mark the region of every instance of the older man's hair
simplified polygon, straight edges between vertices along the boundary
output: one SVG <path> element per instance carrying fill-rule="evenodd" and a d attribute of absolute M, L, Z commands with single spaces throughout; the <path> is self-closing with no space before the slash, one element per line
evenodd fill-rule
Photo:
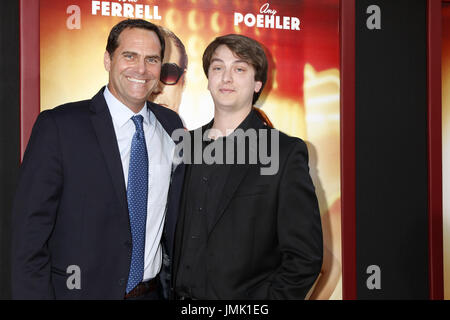
<path fill-rule="evenodd" d="M 112 59 L 113 54 L 119 45 L 119 37 L 122 32 L 126 29 L 131 29 L 136 28 L 143 29 L 155 32 L 160 42 L 161 46 L 161 62 L 164 58 L 165 44 L 164 37 L 161 32 L 158 26 L 152 23 L 142 19 L 126 19 L 128 20 L 123 20 L 115 25 L 111 30 L 107 42 L 106 50 Z"/>

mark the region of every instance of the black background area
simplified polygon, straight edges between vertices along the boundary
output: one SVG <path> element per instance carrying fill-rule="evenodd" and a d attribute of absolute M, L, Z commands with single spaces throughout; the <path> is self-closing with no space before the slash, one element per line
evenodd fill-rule
<path fill-rule="evenodd" d="M 397 0 L 375 1 L 357 0 L 356 5 L 355 58 L 356 170 L 356 238 L 357 299 L 428 299 L 428 248 L 427 175 L 427 74 L 426 1 Z M 381 10 L 381 30 L 368 30 L 366 20 L 371 14 L 365 13 L 369 5 L 378 5 Z M 369 265 L 378 265 L 381 270 L 381 289 L 368 290 L 366 283 L 369 276 L 366 271 Z"/>

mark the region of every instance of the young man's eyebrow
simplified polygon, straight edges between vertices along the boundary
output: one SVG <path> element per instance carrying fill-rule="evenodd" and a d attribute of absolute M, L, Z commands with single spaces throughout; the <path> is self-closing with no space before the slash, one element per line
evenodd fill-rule
<path fill-rule="evenodd" d="M 212 58 L 210 62 L 210 64 L 214 63 L 215 62 L 223 62 L 223 60 L 218 58 Z"/>
<path fill-rule="evenodd" d="M 249 62 L 245 60 L 240 59 L 233 62 L 234 63 L 242 63 L 249 64 Z"/>
<path fill-rule="evenodd" d="M 232 62 L 235 63 L 244 63 L 249 64 L 249 62 L 245 60 L 241 59 L 239 59 Z M 223 60 L 218 58 L 212 58 L 210 64 L 211 64 L 215 62 L 222 62 L 223 64 Z"/>

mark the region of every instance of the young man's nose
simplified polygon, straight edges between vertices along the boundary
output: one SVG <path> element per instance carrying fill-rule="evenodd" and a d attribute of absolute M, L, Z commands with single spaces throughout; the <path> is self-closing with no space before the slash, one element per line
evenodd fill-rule
<path fill-rule="evenodd" d="M 222 81 L 226 83 L 228 82 L 232 82 L 232 76 L 231 71 L 233 70 L 226 68 L 228 69 L 225 69 L 222 75 Z"/>

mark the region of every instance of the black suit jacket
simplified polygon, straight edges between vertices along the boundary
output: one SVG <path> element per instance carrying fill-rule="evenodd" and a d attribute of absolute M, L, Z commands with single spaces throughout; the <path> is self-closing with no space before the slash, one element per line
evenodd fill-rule
<path fill-rule="evenodd" d="M 260 175 L 261 164 L 238 164 L 232 165 L 223 190 L 214 200 L 216 209 L 208 219 L 207 251 L 206 256 L 207 283 L 206 294 L 208 299 L 304 299 L 320 272 L 322 263 L 322 235 L 320 214 L 313 184 L 309 174 L 307 149 L 305 143 L 300 139 L 288 136 L 279 131 L 279 171 L 273 175 Z M 181 211 L 177 226 L 174 262 L 174 276 L 178 270 L 183 238 L 183 225 L 191 223 L 185 209 L 186 201 L 186 189 L 183 193 Z M 250 115 L 250 127 L 256 129 L 268 129 L 253 110 Z M 188 186 L 191 166 L 187 165 L 184 187 Z M 270 145 L 270 133 L 268 143 L 270 152 L 276 150 Z M 204 131 L 212 123 L 197 130 Z M 195 135 L 191 131 L 191 140 Z M 258 142 L 262 137 L 258 135 Z"/>
<path fill-rule="evenodd" d="M 128 278 L 132 247 L 130 226 L 122 164 L 110 113 L 103 95 L 104 88 L 90 100 L 66 104 L 40 114 L 35 124 L 23 159 L 13 212 L 12 283 L 13 299 L 123 299 Z M 169 190 L 163 239 L 165 251 L 165 264 L 162 275 L 167 275 L 168 262 L 172 255 L 174 234 L 185 167 L 180 164 L 172 173 L 172 182 Z M 148 106 L 170 136 L 176 128 L 182 128 L 182 122 L 176 113 L 164 107 L 148 102 Z M 79 266 L 81 289 L 68 289 L 67 280 L 73 273 L 67 273 L 67 268 L 72 265 Z"/>

